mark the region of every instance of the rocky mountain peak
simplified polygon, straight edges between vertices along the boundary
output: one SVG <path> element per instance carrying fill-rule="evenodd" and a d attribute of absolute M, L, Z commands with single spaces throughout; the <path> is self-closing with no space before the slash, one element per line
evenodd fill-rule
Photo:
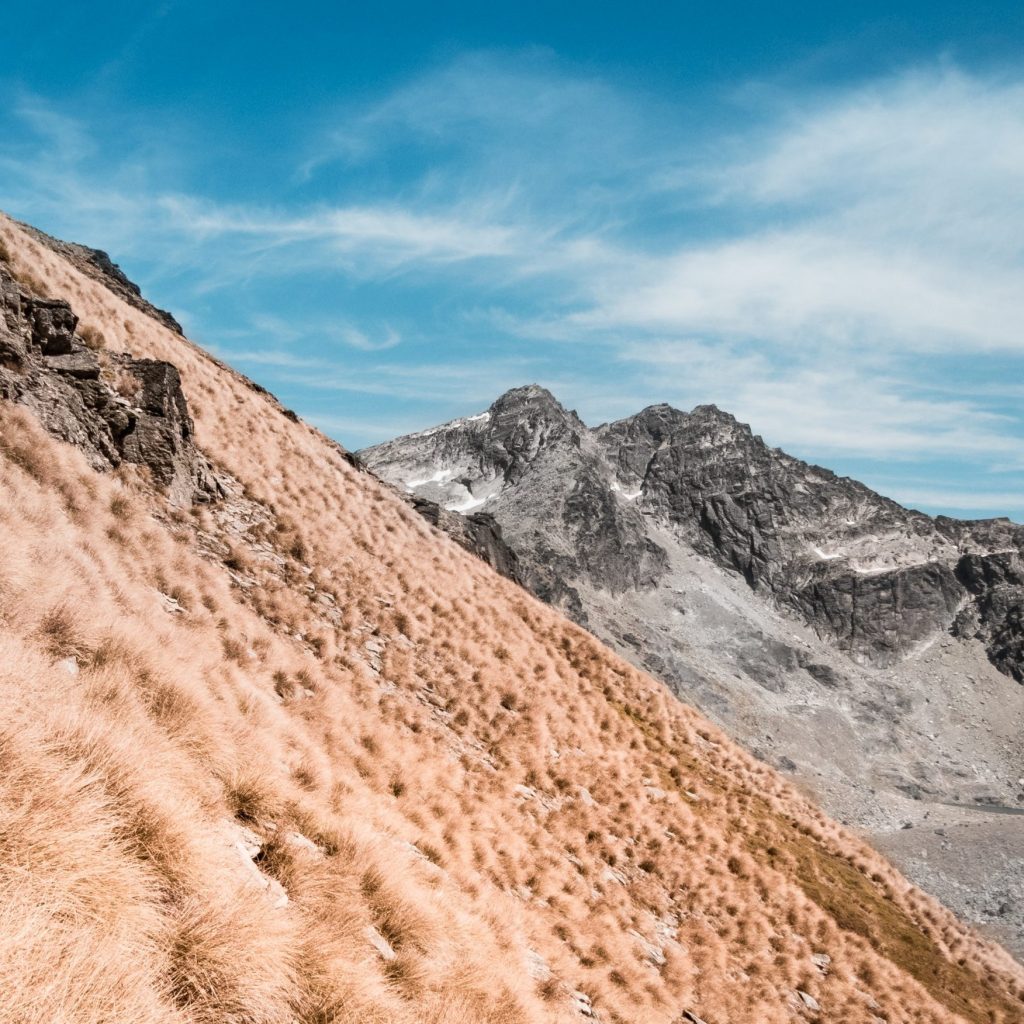
<path fill-rule="evenodd" d="M 745 456 L 753 449 L 759 456 L 771 452 L 777 456 L 783 453 L 770 449 L 759 435 L 754 434 L 750 426 L 738 419 L 732 414 L 710 403 L 697 406 L 682 419 L 680 426 L 681 433 L 687 438 L 688 443 L 693 443 L 695 438 L 700 438 L 703 444 L 709 443 L 730 448 L 734 454 Z"/>
<path fill-rule="evenodd" d="M 747 426 L 744 424 L 740 424 L 736 417 L 727 411 L 723 410 L 714 404 L 700 404 L 692 409 L 689 415 L 692 418 L 704 421 L 716 421 L 732 425 Z"/>
<path fill-rule="evenodd" d="M 510 389 L 497 398 L 491 407 L 492 410 L 499 411 L 524 408 L 543 408 L 558 412 L 566 412 L 561 404 L 549 390 L 538 384 L 532 383 Z"/>
<path fill-rule="evenodd" d="M 527 433 L 537 434 L 545 441 L 566 432 L 579 435 L 587 429 L 574 411 L 568 410 L 545 388 L 535 383 L 511 389 L 498 398 L 489 409 L 488 429 L 493 435 L 507 435 L 519 427 L 525 428 Z"/>
<path fill-rule="evenodd" d="M 759 437 L 754 436 L 748 426 L 714 405 L 700 405 L 688 413 L 663 403 L 647 407 L 633 416 L 596 428 L 594 434 L 617 471 L 620 481 L 637 486 L 642 485 L 656 459 L 685 459 L 688 464 L 745 460 L 751 447 L 764 452 L 768 450 Z"/>

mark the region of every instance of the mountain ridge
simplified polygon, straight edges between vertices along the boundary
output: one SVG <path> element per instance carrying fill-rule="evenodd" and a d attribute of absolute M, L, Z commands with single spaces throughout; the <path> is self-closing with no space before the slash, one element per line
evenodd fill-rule
<path fill-rule="evenodd" d="M 503 416 L 496 426 L 491 410 L 361 451 L 360 458 L 391 484 L 456 510 L 469 506 L 495 516 L 525 584 L 708 713 L 756 752 L 803 780 L 830 809 L 861 825 L 881 844 L 906 847 L 903 825 L 922 826 L 960 800 L 1020 807 L 1024 758 L 991 702 L 1015 728 L 1024 728 L 1022 613 L 1024 609 L 1024 528 L 1006 519 L 962 521 L 905 508 L 860 483 L 771 448 L 746 425 L 716 406 L 702 405 L 688 414 L 661 402 L 626 418 L 589 428 L 536 385 L 513 389 L 496 400 Z M 978 829 L 978 862 L 966 865 L 933 829 L 927 829 L 928 864 L 918 851 L 902 863 L 974 920 L 1002 928 L 1016 948 L 1024 951 L 1024 887 L 1014 864 L 989 861 Z M 507 446 L 533 452 L 533 463 L 507 475 Z M 544 445 L 537 413 L 568 430 Z M 996 824 L 1011 845 L 1020 841 L 1012 826 Z"/>
<path fill-rule="evenodd" d="M 544 420 L 556 423 L 572 434 L 572 447 L 580 447 L 584 436 L 596 439 L 612 467 L 631 479 L 611 481 L 612 491 L 633 484 L 642 490 L 633 496 L 648 513 L 687 519 L 696 549 L 741 573 L 753 589 L 768 588 L 819 629 L 829 630 L 840 643 L 845 626 L 850 653 L 876 660 L 903 655 L 945 616 L 953 629 L 953 616 L 969 589 L 953 570 L 924 580 L 938 592 L 935 608 L 924 609 L 927 618 L 904 637 L 888 638 L 876 632 L 862 639 L 842 604 L 855 574 L 864 576 L 938 561 L 958 561 L 961 555 L 994 556 L 1018 553 L 1024 548 L 1024 527 L 1007 519 L 959 520 L 906 508 L 855 480 L 770 447 L 730 413 L 711 405 L 699 405 L 687 414 L 664 403 L 650 405 L 633 416 L 588 429 L 574 412 L 564 409 L 551 392 L 535 384 L 505 391 L 485 413 L 364 449 L 361 455 L 370 466 L 386 464 L 387 454 L 414 439 L 444 435 L 473 424 L 467 435 L 479 459 L 491 459 L 506 484 L 517 484 L 529 459 L 515 440 L 514 429 Z M 784 536 L 798 520 L 824 511 L 802 496 L 829 488 L 834 492 L 825 500 L 838 508 L 825 508 L 835 521 L 842 510 L 890 530 L 901 528 L 911 534 L 910 552 L 888 552 L 892 565 L 875 551 L 869 564 L 830 552 L 811 560 Z M 724 457 L 687 475 L 681 460 L 717 445 L 742 452 L 743 458 Z M 756 490 L 748 485 L 756 471 L 773 486 L 778 478 L 785 493 L 772 493 L 749 509 L 738 506 L 736 498 L 748 500 Z M 1014 658 L 996 656 L 1000 669 L 1024 682 L 1024 668 Z M 780 579 L 778 560 L 803 561 L 796 581 Z M 839 521 L 831 523 L 834 542 L 863 539 L 864 530 L 842 530 Z M 979 586 L 985 570 L 965 565 L 961 572 Z M 529 440 L 536 458 L 549 439 L 539 432 Z M 477 508 L 498 496 L 484 491 L 469 496 Z M 773 529 L 774 536 L 760 530 L 759 517 Z M 666 451 L 681 448 L 684 454 L 673 460 Z M 958 629 L 966 629 L 971 619 L 966 615 Z M 1015 577 L 1015 566 L 999 578 Z M 860 591 L 878 589 L 866 581 Z"/>

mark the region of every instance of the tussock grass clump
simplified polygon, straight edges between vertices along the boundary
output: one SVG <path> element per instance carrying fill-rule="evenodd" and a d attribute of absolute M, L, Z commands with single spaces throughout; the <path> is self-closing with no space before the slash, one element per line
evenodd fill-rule
<path fill-rule="evenodd" d="M 77 332 L 84 344 L 90 349 L 94 351 L 102 350 L 106 345 L 106 337 L 101 329 L 92 324 L 79 324 Z"/>

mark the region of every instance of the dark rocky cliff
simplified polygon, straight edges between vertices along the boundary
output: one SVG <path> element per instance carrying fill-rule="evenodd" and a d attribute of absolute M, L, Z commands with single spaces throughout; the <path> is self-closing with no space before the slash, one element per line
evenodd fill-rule
<path fill-rule="evenodd" d="M 132 357 L 127 354 L 92 350 L 77 333 L 78 319 L 67 301 L 42 297 L 26 292 L 0 260 L 0 397 L 29 407 L 50 434 L 81 449 L 96 469 L 111 469 L 125 462 L 147 467 L 157 485 L 163 488 L 172 504 L 187 505 L 219 495 L 221 489 L 208 462 L 194 445 L 193 428 L 177 369 L 170 363 Z"/>
<path fill-rule="evenodd" d="M 448 511 L 435 502 L 415 495 L 408 498 L 413 508 L 429 522 L 456 541 L 459 545 L 474 553 L 499 573 L 517 583 L 522 583 L 518 557 L 505 543 L 500 526 L 492 515 L 485 513 L 472 513 L 464 515 Z"/>
<path fill-rule="evenodd" d="M 1024 531 L 1007 523 L 940 521 L 901 506 L 858 483 L 770 448 L 745 425 L 710 405 L 686 414 L 662 405 L 596 431 L 613 464 L 638 478 L 643 511 L 675 524 L 699 552 L 742 574 L 748 585 L 792 609 L 849 655 L 882 664 L 896 660 L 941 633 L 973 634 L 989 643 L 989 655 L 1001 670 L 1021 679 L 1021 618 L 1024 596 L 1018 571 Z"/>

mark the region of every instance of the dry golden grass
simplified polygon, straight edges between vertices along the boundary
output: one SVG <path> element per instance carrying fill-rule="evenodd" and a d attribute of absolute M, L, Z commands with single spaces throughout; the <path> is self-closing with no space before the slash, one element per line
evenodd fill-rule
<path fill-rule="evenodd" d="M 205 354 L 126 305 L 0 218 L 0 236 L 14 266 L 103 330 L 107 345 L 178 364 L 206 453 L 236 480 L 231 498 L 215 508 L 173 512 L 135 471 L 96 475 L 76 452 L 51 441 L 23 409 L 0 407 L 0 1021 L 27 1024 L 151 1021 L 160 1024 L 522 1024 L 581 1021 L 574 992 L 585 993 L 604 1022 L 674 1022 L 688 1008 L 712 1024 L 777 1024 L 794 1021 L 1018 1024 L 1024 1017 L 1024 973 L 1003 951 L 984 942 L 664 689 L 432 530 L 392 493 L 353 469 L 332 444 Z M 820 1015 L 801 1007 L 796 988 L 820 1002 Z M 833 957 L 827 973 L 813 966 L 812 953 Z"/>

